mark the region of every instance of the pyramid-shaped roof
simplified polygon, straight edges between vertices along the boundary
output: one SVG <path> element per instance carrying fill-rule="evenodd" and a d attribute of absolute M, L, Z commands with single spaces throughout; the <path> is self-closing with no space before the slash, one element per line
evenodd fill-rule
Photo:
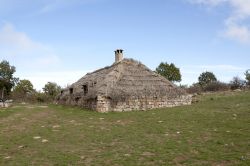
<path fill-rule="evenodd" d="M 158 74 L 154 72 L 141 63 L 132 59 L 124 59 L 119 62 L 112 65 L 87 74 L 71 86 L 74 90 L 74 95 L 76 96 L 83 97 L 87 99 L 91 99 L 95 98 L 99 95 L 107 97 L 113 100 L 122 100 L 128 98 L 134 98 L 157 97 L 166 97 L 172 98 L 181 95 L 185 94 L 185 92 L 169 81 L 165 78 Z M 86 94 L 84 91 L 84 86 L 89 88 Z"/>

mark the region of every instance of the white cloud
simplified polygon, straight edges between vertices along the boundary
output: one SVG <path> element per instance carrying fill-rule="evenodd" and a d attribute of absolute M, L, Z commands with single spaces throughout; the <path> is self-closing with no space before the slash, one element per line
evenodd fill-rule
<path fill-rule="evenodd" d="M 246 17 L 250 16 L 250 1 L 248 0 L 230 0 L 231 5 L 235 8 L 234 14 L 239 16 L 240 17 Z"/>
<path fill-rule="evenodd" d="M 80 75 L 78 74 L 73 75 L 73 72 L 69 73 L 65 72 L 55 73 L 51 72 L 51 70 L 58 66 L 61 62 L 59 57 L 54 53 L 53 49 L 51 49 L 47 46 L 39 42 L 32 40 L 28 35 L 23 32 L 20 32 L 15 29 L 14 26 L 6 22 L 0 30 L 0 61 L 4 59 L 9 61 L 11 65 L 16 66 L 17 70 L 15 76 L 21 79 L 29 79 L 33 84 L 35 88 L 41 90 L 44 85 L 49 81 L 56 82 L 61 85 L 63 85 L 72 81 L 75 75 L 78 76 Z M 44 71 L 42 73 L 37 71 Z"/>
<path fill-rule="evenodd" d="M 41 49 L 42 47 L 42 45 L 31 40 L 25 33 L 21 32 L 19 32 L 15 31 L 14 26 L 9 23 L 5 23 L 5 24 L 0 31 L 0 45 L 7 47 L 10 47 L 16 49 L 28 50 Z"/>
<path fill-rule="evenodd" d="M 224 21 L 225 23 L 225 29 L 222 36 L 223 36 L 230 39 L 238 41 L 242 43 L 250 43 L 250 29 L 249 24 L 244 24 L 244 20 L 246 22 L 250 17 L 250 0 L 187 0 L 192 3 L 206 5 L 214 7 L 223 4 L 227 4 L 231 6 L 232 7 L 232 11 L 230 16 Z"/>
<path fill-rule="evenodd" d="M 15 29 L 14 26 L 9 23 L 5 23 L 1 29 L 0 30 L 0 51 L 1 59 L 10 59 L 8 60 L 23 62 L 23 66 L 30 67 L 36 67 L 43 66 L 55 65 L 60 63 L 60 59 L 59 58 L 54 52 L 54 51 L 45 45 L 41 43 L 35 41 L 31 39 L 28 35 L 23 32 L 20 32 Z M 28 62 L 27 60 L 28 57 Z"/>
<path fill-rule="evenodd" d="M 46 3 L 42 7 L 40 11 L 40 13 L 45 13 L 50 12 L 52 11 L 61 9 L 66 8 L 73 6 L 89 3 L 91 2 L 91 3 L 96 1 L 98 0 L 69 0 L 71 1 L 67 0 L 48 0 L 50 1 L 46 1 Z"/>
<path fill-rule="evenodd" d="M 228 24 L 226 31 L 224 32 L 224 36 L 227 38 L 231 39 L 236 40 L 242 43 L 249 43 L 250 41 L 250 31 L 248 27 L 235 24 L 229 25 Z"/>
<path fill-rule="evenodd" d="M 250 27 L 248 27 L 249 25 L 248 26 L 241 23 L 250 18 L 250 0 L 230 0 L 230 3 L 234 10 L 231 16 L 225 21 L 226 29 L 224 35 L 226 37 L 230 39 L 236 40 L 243 43 L 250 43 Z"/>
<path fill-rule="evenodd" d="M 76 81 L 87 73 L 87 71 L 63 71 L 55 72 L 56 68 L 54 67 L 61 63 L 60 58 L 55 54 L 53 50 L 44 44 L 39 42 L 35 41 L 25 33 L 16 30 L 13 25 L 9 24 L 10 23 L 5 23 L 1 29 L 0 27 L 0 61 L 3 59 L 10 61 L 11 65 L 17 66 L 17 72 L 15 73 L 15 77 L 19 77 L 21 79 L 27 79 L 31 81 L 34 86 L 37 90 L 41 90 L 47 82 L 55 82 L 64 88 L 67 84 L 71 84 Z"/>
<path fill-rule="evenodd" d="M 200 4 L 212 6 L 216 6 L 224 2 L 230 1 L 228 0 L 187 0 L 190 2 L 196 4 Z"/>
<path fill-rule="evenodd" d="M 63 7 L 67 7 L 78 4 L 82 1 L 80 0 L 69 0 L 71 1 L 65 0 L 51 0 L 47 2 L 42 7 L 40 11 L 40 13 L 45 13 L 60 9 L 65 8 Z"/>
<path fill-rule="evenodd" d="M 17 77 L 19 77 L 22 79 L 27 79 L 31 81 L 34 86 L 37 90 L 42 90 L 42 89 L 47 82 L 54 82 L 61 86 L 62 87 L 66 87 L 66 86 L 75 82 L 82 77 L 89 71 L 82 71 L 76 70 L 78 71 L 68 71 L 50 72 L 33 72 L 23 73 L 17 72 Z"/>
<path fill-rule="evenodd" d="M 201 65 L 203 66 L 198 66 L 196 67 L 200 68 L 204 70 L 212 70 L 216 69 L 221 71 L 226 70 L 224 71 L 230 72 L 241 71 L 245 69 L 245 68 L 240 67 L 231 65 Z"/>
<path fill-rule="evenodd" d="M 38 63 L 36 64 L 43 65 L 47 66 L 56 64 L 60 63 L 60 60 L 58 56 L 54 55 L 49 55 L 45 56 L 38 58 L 36 62 Z"/>

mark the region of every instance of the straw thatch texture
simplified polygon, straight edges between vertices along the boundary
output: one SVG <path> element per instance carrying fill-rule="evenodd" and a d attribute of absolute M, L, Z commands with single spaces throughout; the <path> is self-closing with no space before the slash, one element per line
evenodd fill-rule
<path fill-rule="evenodd" d="M 65 104 L 78 105 L 89 108 L 94 109 L 98 106 L 98 101 L 102 101 L 101 107 L 107 103 L 108 103 L 108 110 L 116 107 L 117 103 L 125 102 L 127 101 L 144 99 L 151 100 L 170 100 L 179 98 L 187 93 L 185 92 L 163 77 L 159 75 L 152 71 L 144 65 L 139 62 L 132 59 L 125 59 L 118 63 L 114 63 L 112 66 L 106 67 L 91 73 L 89 73 L 78 81 L 70 86 L 69 88 L 64 90 L 61 95 L 58 99 L 59 103 Z M 99 95 L 103 99 L 98 100 Z"/>

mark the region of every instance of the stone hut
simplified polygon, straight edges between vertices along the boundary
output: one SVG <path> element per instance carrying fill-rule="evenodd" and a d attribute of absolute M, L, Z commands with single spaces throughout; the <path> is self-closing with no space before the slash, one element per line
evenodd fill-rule
<path fill-rule="evenodd" d="M 125 111 L 154 109 L 155 108 L 171 107 L 191 104 L 191 96 L 187 95 L 185 91 L 179 88 L 165 78 L 151 70 L 141 63 L 132 59 L 123 59 L 123 50 L 119 49 L 115 51 L 115 63 L 110 66 L 103 68 L 87 74 L 75 83 L 63 90 L 61 92 L 57 99 L 57 103 L 61 104 L 78 106 L 101 112 L 117 111 L 118 112 Z"/>

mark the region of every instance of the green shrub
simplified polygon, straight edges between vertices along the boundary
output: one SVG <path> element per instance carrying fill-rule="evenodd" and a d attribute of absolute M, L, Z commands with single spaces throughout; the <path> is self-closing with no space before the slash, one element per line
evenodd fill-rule
<path fill-rule="evenodd" d="M 215 75 L 211 72 L 206 71 L 206 72 L 201 73 L 199 77 L 198 78 L 198 82 L 201 86 L 203 88 L 210 83 L 218 81 L 217 80 L 217 79 Z"/>
<path fill-rule="evenodd" d="M 207 84 L 204 88 L 203 90 L 206 91 L 216 92 L 217 91 L 226 91 L 230 89 L 230 86 L 227 84 L 222 82 L 216 81 L 217 82 L 212 82 Z"/>

